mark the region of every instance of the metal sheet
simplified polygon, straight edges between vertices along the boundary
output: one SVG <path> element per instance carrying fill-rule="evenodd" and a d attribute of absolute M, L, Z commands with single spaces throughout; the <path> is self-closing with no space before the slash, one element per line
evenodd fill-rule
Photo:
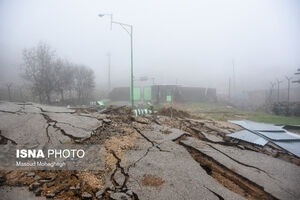
<path fill-rule="evenodd" d="M 241 121 L 230 121 L 233 123 L 239 125 L 243 127 L 248 130 L 245 130 L 241 131 L 231 134 L 227 135 L 238 139 L 250 142 L 255 144 L 260 143 L 259 145 L 265 145 L 265 141 L 274 143 L 275 144 L 282 148 L 298 157 L 300 157 L 300 143 L 299 136 L 283 129 L 282 126 L 278 126 L 270 124 L 260 123 L 245 120 Z M 257 140 L 261 137 L 261 141 Z M 256 141 L 255 138 L 257 138 L 257 139 Z"/>
<path fill-rule="evenodd" d="M 239 139 L 247 142 L 253 143 L 258 145 L 263 146 L 268 143 L 268 140 L 265 139 L 247 130 L 244 130 L 240 131 L 234 133 L 226 135 L 229 136 L 233 138 Z"/>
<path fill-rule="evenodd" d="M 291 153 L 298 157 L 300 157 L 300 141 L 293 141 L 289 142 L 283 141 L 271 141 L 275 144 L 286 150 Z"/>
<path fill-rule="evenodd" d="M 255 122 L 247 120 L 234 120 L 229 122 L 236 124 L 245 128 L 245 129 L 257 131 L 282 131 L 284 132 L 283 126 L 277 126 L 272 124 L 262 123 Z"/>
<path fill-rule="evenodd" d="M 264 131 L 258 131 L 259 133 L 272 140 L 277 141 L 300 141 L 300 137 L 295 136 L 291 133 L 289 134 L 286 132 L 280 132 Z"/>

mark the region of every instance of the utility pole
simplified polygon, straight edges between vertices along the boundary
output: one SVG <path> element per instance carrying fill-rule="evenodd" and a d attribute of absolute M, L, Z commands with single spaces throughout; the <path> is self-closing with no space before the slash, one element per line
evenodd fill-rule
<path fill-rule="evenodd" d="M 155 82 L 155 78 L 154 77 L 150 78 L 152 79 L 152 83 L 154 86 Z"/>
<path fill-rule="evenodd" d="M 280 85 L 282 82 L 283 81 L 279 81 L 277 78 L 276 82 L 277 80 L 277 103 L 279 103 L 279 93 Z"/>
<path fill-rule="evenodd" d="M 270 102 L 272 105 L 272 101 L 273 91 L 276 84 L 275 82 L 270 82 L 271 87 L 270 92 Z"/>
<path fill-rule="evenodd" d="M 288 95 L 287 104 L 288 102 L 287 109 L 287 113 L 289 116 L 290 106 L 290 79 L 291 81 L 292 77 L 287 77 L 286 75 L 286 79 L 288 80 Z"/>
<path fill-rule="evenodd" d="M 300 75 L 300 68 L 298 68 L 296 73 L 294 74 L 296 75 Z M 293 81 L 291 82 L 294 83 L 299 83 L 300 85 L 300 78 L 299 80 Z"/>
<path fill-rule="evenodd" d="M 131 25 L 126 25 L 130 27 L 130 33 L 131 49 L 131 106 L 134 107 L 134 83 L 133 79 L 134 81 L 133 68 L 133 26 Z M 124 29 L 124 25 L 120 25 L 123 27 Z"/>
<path fill-rule="evenodd" d="M 133 67 L 133 27 L 132 25 L 119 22 L 113 20 L 113 15 L 111 14 L 101 14 L 97 15 L 100 17 L 104 17 L 106 15 L 110 16 L 111 28 L 112 31 L 112 24 L 116 24 L 121 26 L 128 34 L 130 37 L 130 49 L 131 63 L 130 78 L 131 76 L 130 85 L 130 94 L 131 106 L 134 107 L 134 84 Z"/>
<path fill-rule="evenodd" d="M 229 102 L 231 99 L 231 78 L 229 76 L 229 83 L 228 94 Z"/>
<path fill-rule="evenodd" d="M 234 60 L 232 60 L 232 96 L 235 97 L 235 67 Z"/>
<path fill-rule="evenodd" d="M 108 61 L 108 91 L 112 90 L 111 89 L 111 54 L 109 53 L 107 53 Z"/>

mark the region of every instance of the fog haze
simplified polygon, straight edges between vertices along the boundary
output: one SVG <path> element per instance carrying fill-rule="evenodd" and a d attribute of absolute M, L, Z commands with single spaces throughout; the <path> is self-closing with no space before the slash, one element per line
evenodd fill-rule
<path fill-rule="evenodd" d="M 137 78 L 143 76 L 154 77 L 157 84 L 173 84 L 177 83 L 191 86 L 214 87 L 221 91 L 226 90 L 229 78 L 232 74 L 232 62 L 235 66 L 236 87 L 241 90 L 264 89 L 269 87 L 269 83 L 277 78 L 282 79 L 287 75 L 292 76 L 300 65 L 300 1 L 294 0 L 222 0 L 202 1 L 180 0 L 151 1 L 139 0 L 118 1 L 114 0 L 107 1 L 53 0 L 40 1 L 36 0 L 19 1 L 15 0 L 0 0 L 0 78 L 2 83 L 17 76 L 22 60 L 22 49 L 35 46 L 41 41 L 48 43 L 56 52 L 58 56 L 65 58 L 73 62 L 87 65 L 95 71 L 97 87 L 107 87 L 107 53 L 111 53 L 111 74 L 112 86 L 129 86 L 130 70 L 130 42 L 129 37 L 122 27 L 114 25 L 111 31 L 109 17 L 98 18 L 98 13 L 113 13 L 114 20 L 134 25 L 134 74 Z"/>

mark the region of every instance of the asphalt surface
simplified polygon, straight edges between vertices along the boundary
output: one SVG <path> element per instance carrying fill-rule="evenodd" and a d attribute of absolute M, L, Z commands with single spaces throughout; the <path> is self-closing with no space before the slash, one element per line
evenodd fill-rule
<path fill-rule="evenodd" d="M 205 142 L 198 140 L 194 140 L 193 138 L 189 138 L 182 142 L 185 144 L 193 147 L 211 157 L 228 168 L 233 170 L 242 176 L 254 182 L 263 187 L 265 191 L 280 199 L 293 199 L 295 200 L 300 198 L 300 193 L 299 189 L 300 181 L 300 167 L 290 163 L 268 156 L 264 154 L 252 151 L 246 150 L 242 150 L 237 148 L 231 147 L 215 144 L 209 144 Z"/>
<path fill-rule="evenodd" d="M 73 140 L 89 137 L 93 130 L 99 126 L 98 119 L 76 114 L 74 110 L 63 107 L 48 106 L 31 103 L 24 104 L 20 103 L 2 102 L 0 105 L 0 125 L 1 135 L 18 144 L 40 145 L 42 146 L 47 143 L 56 144 L 67 143 Z"/>
<path fill-rule="evenodd" d="M 266 196 L 262 196 L 262 199 L 300 199 L 300 167 L 264 154 L 256 152 L 200 140 L 181 130 L 151 123 L 145 128 L 137 129 L 135 148 L 126 149 L 125 153 L 116 164 L 114 170 L 104 176 L 104 184 L 106 188 L 112 188 L 111 197 L 115 199 L 130 199 L 132 193 L 136 194 L 139 199 L 235 199 L 247 199 L 247 195 L 241 194 L 238 182 L 236 188 L 230 187 L 216 177 L 212 167 L 211 172 L 188 151 L 190 148 L 200 152 L 207 160 L 202 162 L 209 162 L 224 169 L 224 173 L 229 172 L 240 178 L 252 187 L 253 191 L 258 190 L 262 191 Z M 97 119 L 95 114 L 78 114 L 74 110 L 63 107 L 48 106 L 31 103 L 18 103 L 0 102 L 0 123 L 1 137 L 7 139 L 11 143 L 37 145 L 56 144 L 63 144 L 89 138 L 98 127 L 102 126 L 103 121 Z M 41 197 L 37 198 L 25 188 L 0 186 L 0 196 L 6 199 L 45 199 Z M 221 137 L 206 133 L 206 137 L 215 142 L 223 141 Z M 115 190 L 116 185 L 122 189 Z"/>

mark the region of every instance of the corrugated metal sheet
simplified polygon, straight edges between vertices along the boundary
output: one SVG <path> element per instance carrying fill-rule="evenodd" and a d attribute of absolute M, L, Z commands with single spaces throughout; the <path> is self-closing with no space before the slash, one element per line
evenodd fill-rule
<path fill-rule="evenodd" d="M 273 132 L 267 131 L 269 132 L 263 131 L 257 131 L 261 134 L 272 140 L 277 141 L 298 141 L 296 140 L 300 141 L 300 138 L 287 133 L 288 132 Z"/>
<path fill-rule="evenodd" d="M 257 131 L 285 131 L 281 128 L 284 126 L 279 126 L 271 124 L 264 123 L 260 123 L 247 120 L 242 120 L 238 121 L 229 121 L 235 124 L 239 125 L 245 128 L 245 129 Z"/>
<path fill-rule="evenodd" d="M 263 138 L 247 130 L 243 130 L 241 131 L 240 131 L 227 135 L 228 136 L 248 142 L 253 143 L 258 145 L 263 146 L 268 143 L 268 140 L 266 140 Z"/>
<path fill-rule="evenodd" d="M 269 142 L 271 142 L 277 145 L 282 148 L 298 157 L 300 157 L 300 136 L 297 135 L 287 131 L 280 126 L 278 126 L 271 124 L 262 123 L 254 122 L 247 120 L 244 120 L 240 121 L 229 121 L 235 124 L 239 125 L 246 129 L 246 130 L 235 132 L 237 133 L 229 134 L 228 136 L 256 144 L 263 146 Z"/>
<path fill-rule="evenodd" d="M 298 141 L 292 141 L 288 142 L 282 141 L 273 141 L 273 143 L 277 145 L 291 153 L 297 156 L 298 157 L 300 157 L 300 142 Z"/>

